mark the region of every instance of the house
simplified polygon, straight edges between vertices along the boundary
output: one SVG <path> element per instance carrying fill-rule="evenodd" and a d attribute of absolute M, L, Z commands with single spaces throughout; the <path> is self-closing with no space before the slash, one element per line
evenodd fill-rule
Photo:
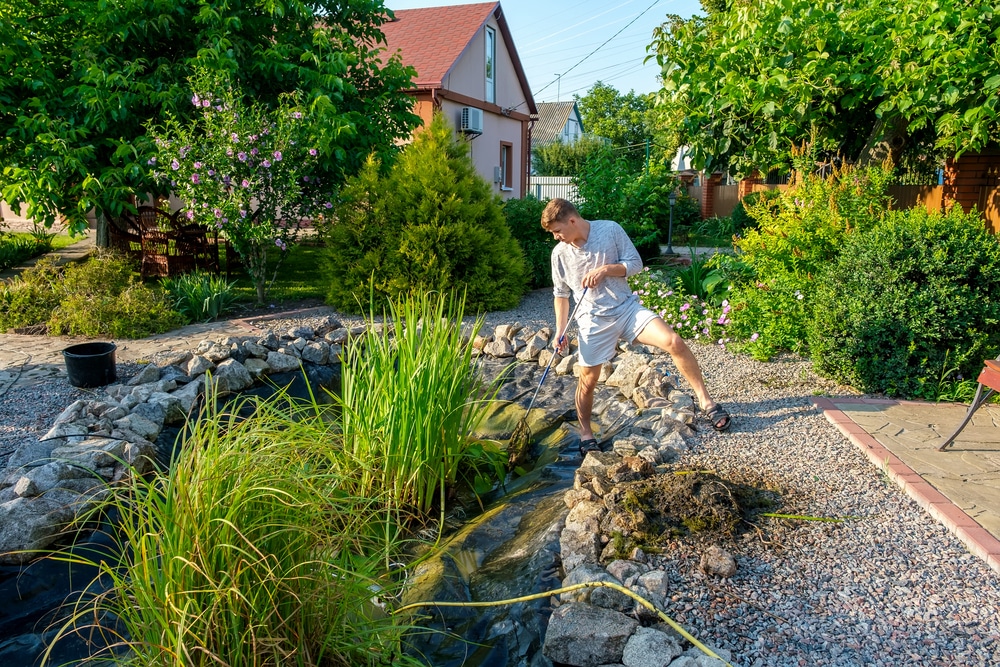
<path fill-rule="evenodd" d="M 534 146 L 540 146 L 557 140 L 567 144 L 573 143 L 583 136 L 584 128 L 581 116 L 576 101 L 569 102 L 544 102 L 538 104 L 538 118 L 532 130 L 532 142 Z"/>
<path fill-rule="evenodd" d="M 428 125 L 435 110 L 440 111 L 470 141 L 471 155 L 477 170 L 503 198 L 522 197 L 526 191 L 530 157 L 530 119 L 537 109 L 499 1 L 484 3 L 400 10 L 394 12 L 395 19 L 382 26 L 390 55 L 399 51 L 404 64 L 415 68 L 414 88 L 408 91 L 416 100 L 414 111 Z"/>

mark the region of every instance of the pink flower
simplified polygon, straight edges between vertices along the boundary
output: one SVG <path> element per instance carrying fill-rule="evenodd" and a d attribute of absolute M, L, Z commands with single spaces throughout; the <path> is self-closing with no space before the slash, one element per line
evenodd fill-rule
<path fill-rule="evenodd" d="M 194 173 L 191 178 L 192 182 L 195 184 L 199 184 L 200 182 L 199 174 L 195 173 Z"/>
<path fill-rule="evenodd" d="M 247 159 L 247 155 L 245 152 L 241 151 L 237 154 L 238 159 L 244 163 Z"/>
<path fill-rule="evenodd" d="M 759 337 L 759 334 L 755 332 L 751 335 L 750 340 L 752 342 L 756 341 Z"/>
<path fill-rule="evenodd" d="M 275 161 L 281 161 L 282 157 L 282 153 L 279 151 L 275 151 L 273 154 Z"/>
<path fill-rule="evenodd" d="M 196 94 L 192 96 L 191 101 L 194 106 L 200 106 L 200 101 L 199 96 Z"/>
<path fill-rule="evenodd" d="M 268 168 L 271 166 L 271 162 L 268 160 L 266 159 L 261 163 L 263 167 Z"/>
<path fill-rule="evenodd" d="M 241 186 L 244 188 L 245 188 L 249 187 L 250 183 L 247 179 L 243 179 L 241 182 Z"/>
<path fill-rule="evenodd" d="M 199 169 L 202 167 L 202 163 L 198 161 L 196 161 L 193 166 L 195 169 Z"/>
<path fill-rule="evenodd" d="M 193 210 L 188 210 L 186 213 L 186 217 L 190 220 L 194 220 L 194 214 Z"/>
<path fill-rule="evenodd" d="M 312 156 L 316 156 L 318 152 L 317 149 L 313 148 L 311 149 L 309 149 L 309 154 Z"/>

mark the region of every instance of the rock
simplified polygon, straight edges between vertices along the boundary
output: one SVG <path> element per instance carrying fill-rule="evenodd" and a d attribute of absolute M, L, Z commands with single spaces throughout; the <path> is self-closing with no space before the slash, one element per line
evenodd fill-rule
<path fill-rule="evenodd" d="M 487 355 L 499 358 L 506 358 L 513 357 L 515 353 L 515 349 L 512 341 L 506 338 L 502 338 L 491 341 L 485 344 L 482 349 L 483 353 Z"/>
<path fill-rule="evenodd" d="M 16 498 L 0 505 L 0 563 L 19 564 L 35 559 L 39 554 L 31 552 L 47 548 L 54 544 L 64 529 L 78 513 L 87 509 L 89 502 L 78 494 L 69 490 L 56 488 L 41 496 Z"/>
<path fill-rule="evenodd" d="M 149 403 L 159 405 L 163 410 L 164 415 L 163 420 L 163 424 L 174 424 L 182 422 L 186 419 L 187 415 L 180 400 L 174 394 L 162 392 L 156 392 L 149 397 Z"/>
<path fill-rule="evenodd" d="M 160 378 L 160 368 L 154 364 L 146 364 L 134 377 L 129 380 L 127 384 L 130 386 L 134 386 L 158 381 Z"/>
<path fill-rule="evenodd" d="M 611 609 L 624 613 L 631 612 L 633 605 L 633 600 L 627 595 L 610 587 L 600 586 L 583 588 L 563 594 L 559 598 L 564 602 L 587 602 L 606 609 Z M 595 582 L 602 582 L 621 585 L 621 581 L 610 574 L 603 568 L 596 564 L 584 563 L 572 570 L 563 581 L 563 586 L 567 587 L 579 584 Z"/>
<path fill-rule="evenodd" d="M 202 355 L 193 355 L 185 364 L 184 369 L 188 377 L 194 378 L 214 368 L 214 364 Z"/>
<path fill-rule="evenodd" d="M 312 341 L 306 343 L 301 352 L 301 358 L 305 361 L 317 364 L 324 365 L 328 363 L 330 356 L 330 345 L 323 341 Z"/>
<path fill-rule="evenodd" d="M 618 387 L 626 397 L 631 398 L 635 389 L 640 383 L 641 377 L 652 359 L 652 355 L 635 353 L 629 353 L 624 355 L 615 367 L 614 371 L 608 378 L 605 384 L 609 386 Z"/>
<path fill-rule="evenodd" d="M 737 564 L 734 556 L 724 549 L 716 545 L 711 545 L 701 556 L 699 564 L 700 569 L 706 574 L 723 578 L 728 578 L 734 575 L 737 570 Z"/>
<path fill-rule="evenodd" d="M 577 567 L 585 563 L 598 563 L 601 547 L 599 534 L 595 532 L 564 529 L 560 535 L 560 552 L 564 571 L 568 573 L 573 571 Z"/>
<path fill-rule="evenodd" d="M 673 659 L 682 655 L 682 648 L 674 638 L 653 628 L 639 627 L 628 640 L 623 651 L 622 662 L 626 667 L 668 667 Z"/>
<path fill-rule="evenodd" d="M 594 667 L 614 663 L 620 663 L 628 640 L 638 627 L 638 622 L 622 613 L 582 603 L 569 603 L 554 610 L 550 618 L 542 650 L 544 656 L 557 663 L 579 667 Z"/>
<path fill-rule="evenodd" d="M 215 371 L 211 375 L 211 380 L 214 389 L 218 395 L 224 395 L 241 391 L 253 385 L 253 379 L 244 365 L 233 359 L 227 359 L 218 365 Z"/>
<path fill-rule="evenodd" d="M 269 372 L 270 368 L 265 360 L 258 358 L 248 358 L 244 364 L 244 365 L 251 377 L 258 379 L 264 376 Z"/>
<path fill-rule="evenodd" d="M 297 357 L 290 355 L 271 351 L 268 355 L 266 360 L 268 365 L 273 373 L 278 373 L 299 370 L 301 362 Z"/>

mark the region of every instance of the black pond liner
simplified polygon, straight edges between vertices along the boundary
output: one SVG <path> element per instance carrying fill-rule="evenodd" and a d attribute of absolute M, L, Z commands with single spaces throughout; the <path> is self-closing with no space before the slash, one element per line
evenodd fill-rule
<path fill-rule="evenodd" d="M 71 612 L 64 605 L 76 600 L 82 591 L 94 595 L 106 592 L 113 584 L 108 576 L 97 578 L 98 569 L 90 565 L 74 564 L 44 558 L 22 565 L 0 565 L 0 667 L 38 667 L 48 644 Z M 325 366 L 303 362 L 304 377 L 301 371 L 273 374 L 266 381 L 238 394 L 218 399 L 223 407 L 249 395 L 267 398 L 284 389 L 292 400 L 309 398 L 311 392 L 319 404 L 332 402 L 329 391 L 335 394 L 340 392 L 340 364 Z M 48 665 L 78 665 L 108 646 L 98 630 L 92 633 L 84 631 L 83 635 L 70 634 L 55 644 Z M 111 536 L 116 529 L 115 517 L 107 517 L 101 525 L 96 525 L 67 550 L 92 560 L 114 562 L 120 555 Z M 167 467 L 179 451 L 183 438 L 184 426 L 165 426 L 155 443 L 157 466 Z M 114 618 L 99 619 L 106 630 L 123 632 Z M 121 656 L 127 649 L 115 648 L 113 654 Z M 92 664 L 115 664 L 111 659 Z"/>

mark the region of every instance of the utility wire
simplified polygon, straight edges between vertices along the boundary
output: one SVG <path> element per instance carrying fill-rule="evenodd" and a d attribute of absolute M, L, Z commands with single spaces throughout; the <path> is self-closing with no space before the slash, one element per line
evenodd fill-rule
<path fill-rule="evenodd" d="M 641 12 L 622 28 L 600 45 L 585 56 L 557 77 L 561 78 L 580 65 L 633 24 L 646 13 L 663 0 L 656 0 Z M 559 78 L 542 87 L 536 94 L 540 93 L 554 84 Z"/>

